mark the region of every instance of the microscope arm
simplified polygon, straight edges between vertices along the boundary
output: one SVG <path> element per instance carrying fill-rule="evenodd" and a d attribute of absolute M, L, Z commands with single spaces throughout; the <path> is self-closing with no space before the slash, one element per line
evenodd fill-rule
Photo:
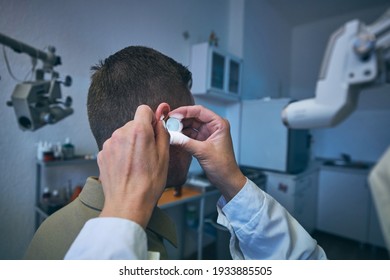
<path fill-rule="evenodd" d="M 301 129 L 305 129 L 335 126 L 345 119 L 356 107 L 359 92 L 363 89 L 385 83 L 389 83 L 387 76 L 390 70 L 390 59 L 388 55 L 390 47 L 390 9 L 383 16 L 370 26 L 366 26 L 359 21 L 355 20 L 348 22 L 331 36 L 322 64 L 319 80 L 317 81 L 315 98 L 308 99 L 291 103 L 282 110 L 282 119 L 285 125 L 290 128 Z"/>
<path fill-rule="evenodd" d="M 68 75 L 65 79 L 65 82 L 58 81 L 58 73 L 53 70 L 54 67 L 61 64 L 61 58 L 55 55 L 55 47 L 49 47 L 47 52 L 41 51 L 0 33 L 0 43 L 11 48 L 18 53 L 26 53 L 32 58 L 41 60 L 43 63 L 43 69 L 36 69 L 36 81 L 27 81 L 17 84 L 11 96 L 11 101 L 7 101 L 7 105 L 14 107 L 15 113 L 20 129 L 34 131 L 48 124 L 54 124 L 59 121 L 72 114 L 74 110 L 71 108 L 72 100 L 69 96 L 63 103 L 61 100 L 61 91 L 60 84 L 67 86 L 71 86 L 71 79 Z M 45 80 L 43 73 L 51 73 L 51 80 Z"/>
<path fill-rule="evenodd" d="M 49 47 L 48 53 L 34 48 L 26 44 L 11 38 L 1 33 L 0 34 L 0 44 L 2 44 L 9 47 L 18 53 L 23 53 L 27 54 L 31 57 L 41 60 L 44 64 L 44 68 L 51 69 L 55 66 L 61 65 L 61 58 L 55 55 L 55 47 Z"/>

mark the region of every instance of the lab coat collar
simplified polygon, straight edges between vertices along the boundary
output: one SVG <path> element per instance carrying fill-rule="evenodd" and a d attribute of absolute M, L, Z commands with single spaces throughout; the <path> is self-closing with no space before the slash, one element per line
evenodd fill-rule
<path fill-rule="evenodd" d="M 155 207 L 148 225 L 147 224 L 147 229 L 159 235 L 170 242 L 173 246 L 177 247 L 177 240 L 176 229 L 175 224 L 169 216 L 159 208 Z M 85 186 L 79 196 L 80 201 L 87 206 L 96 210 L 101 211 L 104 205 L 104 195 L 101 183 L 100 182 L 97 177 L 89 177 L 86 182 Z"/>

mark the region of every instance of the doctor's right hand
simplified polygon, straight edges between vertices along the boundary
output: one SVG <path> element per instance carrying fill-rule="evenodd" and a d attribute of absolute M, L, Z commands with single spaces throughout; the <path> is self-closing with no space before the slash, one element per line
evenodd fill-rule
<path fill-rule="evenodd" d="M 242 173 L 236 162 L 230 132 L 230 125 L 228 121 L 202 106 L 197 105 L 195 106 L 187 106 L 178 108 L 170 112 L 169 116 L 182 120 L 183 128 L 182 132 L 186 137 L 176 144 L 179 145 L 196 158 L 202 167 L 211 183 L 219 189 L 227 201 L 233 198 L 242 188 L 246 182 L 246 178 Z"/>
<path fill-rule="evenodd" d="M 162 194 L 166 184 L 168 170 L 169 156 L 169 136 L 162 122 L 157 120 L 151 108 L 145 105 L 142 105 L 137 108 L 134 119 L 115 131 L 109 139 L 104 143 L 103 148 L 98 155 L 98 162 L 100 174 L 99 179 L 102 184 L 105 197 L 104 207 L 99 217 L 116 217 L 128 219 L 133 221 L 145 228 L 148 223 L 154 208 Z"/>

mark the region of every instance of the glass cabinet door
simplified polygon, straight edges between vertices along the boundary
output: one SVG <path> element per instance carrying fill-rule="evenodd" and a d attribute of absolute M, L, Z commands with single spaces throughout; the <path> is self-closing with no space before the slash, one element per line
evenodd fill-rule
<path fill-rule="evenodd" d="M 214 88 L 222 90 L 224 89 L 224 81 L 225 61 L 225 57 L 215 52 L 212 53 L 211 70 L 211 87 Z"/>
<path fill-rule="evenodd" d="M 228 89 L 229 93 L 233 93 L 237 94 L 239 93 L 239 89 L 240 71 L 240 66 L 239 62 L 234 60 L 230 60 L 229 65 L 228 87 Z"/>
<path fill-rule="evenodd" d="M 208 96 L 208 97 L 225 101 L 226 100 L 235 102 L 240 99 L 241 91 L 242 67 L 243 63 L 242 59 L 214 46 L 210 46 L 207 41 L 203 43 L 192 45 L 191 60 L 191 68 L 193 79 L 192 88 L 191 90 L 192 94 L 200 96 Z"/>

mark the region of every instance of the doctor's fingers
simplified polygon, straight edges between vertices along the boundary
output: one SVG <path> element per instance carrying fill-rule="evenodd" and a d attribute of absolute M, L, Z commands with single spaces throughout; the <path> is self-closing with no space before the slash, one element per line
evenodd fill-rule
<path fill-rule="evenodd" d="M 155 136 L 156 148 L 158 156 L 158 160 L 159 164 L 165 166 L 166 164 L 166 169 L 168 169 L 169 155 L 170 136 L 163 123 L 163 121 L 158 121 L 155 126 L 154 131 L 155 129 Z"/>
<path fill-rule="evenodd" d="M 208 123 L 221 117 L 217 115 L 217 114 L 210 110 L 200 105 L 195 105 L 191 106 L 186 106 L 180 107 L 171 111 L 169 114 L 170 117 L 174 117 L 180 119 L 180 120 L 185 119 L 196 119 L 203 123 Z"/>
<path fill-rule="evenodd" d="M 230 125 L 229 120 L 219 117 L 208 123 L 204 123 L 198 120 L 194 119 L 186 119 L 182 121 L 183 125 L 183 128 L 182 132 L 187 136 L 193 139 L 200 141 L 204 141 L 217 135 L 225 134 L 229 136 L 230 130 Z"/>
<path fill-rule="evenodd" d="M 156 121 L 154 112 L 152 110 L 149 106 L 145 105 L 141 105 L 139 106 L 138 106 L 136 111 L 134 117 L 133 121 L 138 122 L 154 125 Z"/>

